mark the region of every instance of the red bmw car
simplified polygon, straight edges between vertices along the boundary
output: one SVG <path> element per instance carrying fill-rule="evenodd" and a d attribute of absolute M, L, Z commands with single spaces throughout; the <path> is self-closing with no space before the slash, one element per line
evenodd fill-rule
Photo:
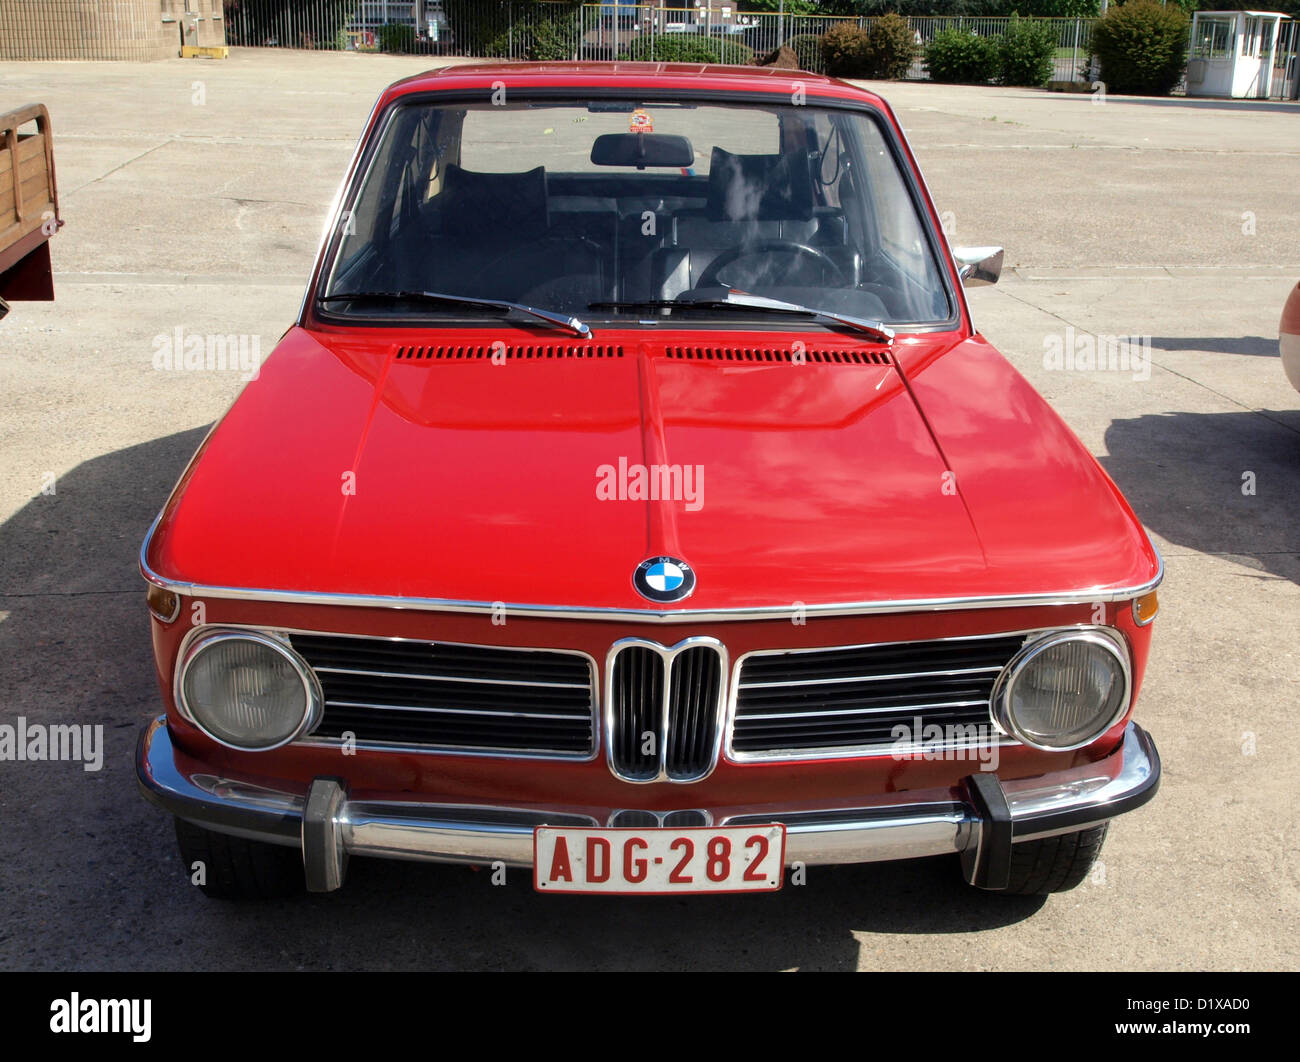
<path fill-rule="evenodd" d="M 351 855 L 525 868 L 541 892 L 675 893 L 773 890 L 811 866 L 952 854 L 973 886 L 1018 894 L 1070 889 L 1086 876 L 1112 819 L 1152 798 L 1161 772 L 1153 740 L 1132 720 L 1149 646 L 1162 562 L 1124 498 L 1068 427 L 972 325 L 962 286 L 997 280 L 1001 250 L 950 248 L 900 125 L 883 99 L 847 83 L 790 70 L 623 63 L 460 65 L 393 84 L 374 106 L 338 196 L 297 320 L 193 458 L 141 548 L 164 712 L 142 732 L 137 770 L 144 794 L 175 817 L 185 870 L 209 895 L 237 898 L 339 888 Z"/>

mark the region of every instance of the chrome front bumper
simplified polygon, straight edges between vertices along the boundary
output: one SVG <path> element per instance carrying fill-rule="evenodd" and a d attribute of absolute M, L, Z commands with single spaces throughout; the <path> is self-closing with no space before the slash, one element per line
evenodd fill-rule
<path fill-rule="evenodd" d="M 707 812 L 713 826 L 783 822 L 787 827 L 786 863 L 812 865 L 870 862 L 960 853 L 968 880 L 987 889 L 1003 887 L 1011 844 L 1087 828 L 1145 804 L 1158 789 L 1161 761 L 1147 732 L 1130 722 L 1118 750 L 1095 763 L 1029 779 L 1000 782 L 994 773 L 976 773 L 966 778 L 966 800 L 955 801 L 948 789 L 884 794 L 858 806 L 794 812 L 772 805 Z M 137 774 L 144 796 L 173 815 L 218 832 L 302 848 L 308 884 L 316 892 L 340 887 L 349 855 L 474 864 L 532 865 L 535 826 L 605 827 L 598 817 L 529 809 L 350 799 L 338 779 L 318 778 L 301 794 L 181 769 L 163 717 L 145 727 L 137 749 Z"/>

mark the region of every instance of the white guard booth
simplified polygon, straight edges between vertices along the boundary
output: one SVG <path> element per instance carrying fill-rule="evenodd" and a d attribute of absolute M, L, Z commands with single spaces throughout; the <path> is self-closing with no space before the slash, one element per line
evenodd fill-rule
<path fill-rule="evenodd" d="M 1288 29 L 1291 20 L 1283 13 L 1258 11 L 1196 11 L 1193 18 L 1186 88 L 1187 96 L 1198 96 L 1267 99 L 1278 92 L 1287 76 L 1285 47 L 1279 52 L 1285 22 Z"/>

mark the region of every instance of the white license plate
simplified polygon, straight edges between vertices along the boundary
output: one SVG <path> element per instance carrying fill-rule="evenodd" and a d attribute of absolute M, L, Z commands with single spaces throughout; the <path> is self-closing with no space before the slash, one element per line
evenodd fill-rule
<path fill-rule="evenodd" d="M 737 827 L 659 828 L 642 829 L 628 828 L 588 829 L 537 827 L 534 832 L 534 884 L 537 891 L 558 893 L 674 894 L 679 893 L 723 893 L 779 890 L 783 880 L 785 826 L 778 824 Z"/>

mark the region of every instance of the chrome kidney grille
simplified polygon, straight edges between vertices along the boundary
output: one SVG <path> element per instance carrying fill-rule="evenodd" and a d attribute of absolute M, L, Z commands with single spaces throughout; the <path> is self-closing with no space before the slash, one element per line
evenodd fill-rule
<path fill-rule="evenodd" d="M 895 748 L 894 727 L 901 723 L 979 728 L 984 742 L 991 731 L 990 700 L 994 683 L 1027 636 L 1022 633 L 909 642 L 792 650 L 764 649 L 744 654 L 731 674 L 726 646 L 714 638 L 690 637 L 670 647 L 636 637 L 617 641 L 607 653 L 604 680 L 604 752 L 613 775 L 630 783 L 698 782 L 713 772 L 724 747 L 733 761 L 814 759 L 850 755 L 876 755 Z M 349 739 L 364 747 L 491 755 L 592 760 L 598 752 L 596 661 L 576 650 L 510 648 L 320 633 L 289 633 L 289 639 L 320 679 L 325 703 L 322 721 L 305 742 L 335 744 Z"/>
<path fill-rule="evenodd" d="M 992 730 L 990 700 L 997 677 L 1026 639 L 1022 634 L 789 651 L 758 651 L 742 657 L 739 666 L 729 752 L 736 759 L 795 759 L 877 752 L 895 747 L 894 728 L 901 723 L 911 734 L 918 719 L 927 727 L 934 723 L 955 733 L 982 733 L 986 741 Z"/>
<path fill-rule="evenodd" d="M 695 782 L 707 776 L 714 768 L 721 742 L 723 702 L 727 668 L 725 647 L 714 639 L 692 637 L 672 647 L 630 638 L 613 645 L 606 663 L 606 743 L 610 769 L 617 777 L 630 782 Z"/>
<path fill-rule="evenodd" d="M 301 633 L 289 635 L 294 649 L 303 656 L 321 681 L 325 703 L 322 722 L 308 740 L 338 743 L 349 732 L 358 745 L 585 759 L 595 756 L 595 664 L 587 655 L 571 651 L 513 649 L 394 639 Z"/>

